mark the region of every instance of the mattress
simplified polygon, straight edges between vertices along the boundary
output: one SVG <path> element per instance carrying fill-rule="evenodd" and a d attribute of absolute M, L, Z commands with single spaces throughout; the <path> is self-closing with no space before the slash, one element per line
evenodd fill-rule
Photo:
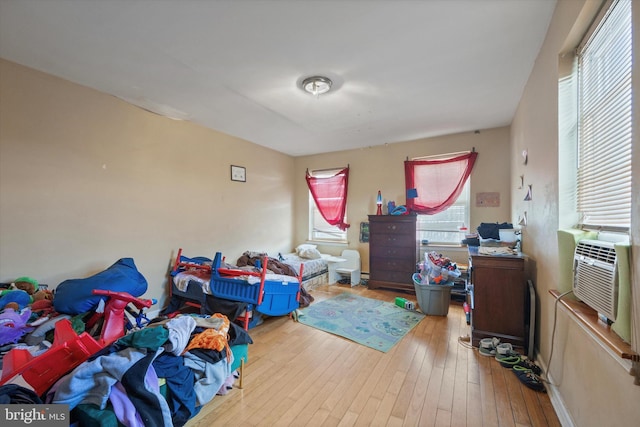
<path fill-rule="evenodd" d="M 313 259 L 302 258 L 293 252 L 289 254 L 283 254 L 283 258 L 282 262 L 292 267 L 296 272 L 300 272 L 300 267 L 303 263 L 304 265 L 302 281 L 304 282 L 308 280 L 324 274 L 328 272 L 328 263 L 325 258 Z"/>

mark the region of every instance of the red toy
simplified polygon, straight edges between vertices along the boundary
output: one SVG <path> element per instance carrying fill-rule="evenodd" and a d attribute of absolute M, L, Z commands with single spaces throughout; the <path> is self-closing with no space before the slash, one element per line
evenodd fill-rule
<path fill-rule="evenodd" d="M 58 379 L 85 361 L 91 356 L 124 335 L 126 331 L 126 318 L 124 312 L 129 303 L 134 304 L 140 311 L 154 304 L 154 300 L 145 300 L 134 297 L 125 292 L 118 292 L 99 290 L 93 290 L 93 294 L 109 296 L 103 313 L 95 313 L 89 321 L 95 324 L 103 317 L 102 331 L 99 339 L 95 340 L 89 333 L 84 332 L 79 335 L 73 330 L 71 323 L 68 319 L 62 319 L 55 324 L 54 337 L 52 347 L 44 353 L 34 358 L 27 349 L 19 349 L 15 348 L 9 351 L 3 360 L 2 373 L 0 385 L 17 382 L 21 383 L 19 376 L 41 397 Z"/>

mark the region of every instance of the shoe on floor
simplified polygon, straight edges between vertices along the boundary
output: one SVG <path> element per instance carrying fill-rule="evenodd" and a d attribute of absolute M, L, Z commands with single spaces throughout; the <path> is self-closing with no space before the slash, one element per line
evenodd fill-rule
<path fill-rule="evenodd" d="M 492 337 L 494 338 L 484 338 L 480 340 L 478 348 L 480 355 L 494 357 L 496 356 L 496 347 L 499 345 L 500 341 L 498 338 Z"/>
<path fill-rule="evenodd" d="M 511 356 L 512 355 L 507 356 L 503 356 L 498 354 L 495 357 L 502 367 L 509 368 L 514 368 L 514 366 L 518 366 L 521 362 L 522 360 L 520 356 L 519 355 Z"/>
<path fill-rule="evenodd" d="M 521 361 L 516 364 L 522 368 L 530 370 L 535 374 L 539 376 L 542 373 L 542 369 L 540 367 L 530 360 L 523 357 L 521 357 Z"/>
<path fill-rule="evenodd" d="M 526 386 L 536 391 L 546 393 L 546 389 L 544 384 L 540 377 L 533 372 L 532 370 L 517 366 L 513 367 L 513 371 L 520 381 Z"/>
<path fill-rule="evenodd" d="M 501 343 L 496 346 L 496 357 L 503 356 L 519 356 L 521 355 L 513 350 L 513 345 L 510 343 Z"/>

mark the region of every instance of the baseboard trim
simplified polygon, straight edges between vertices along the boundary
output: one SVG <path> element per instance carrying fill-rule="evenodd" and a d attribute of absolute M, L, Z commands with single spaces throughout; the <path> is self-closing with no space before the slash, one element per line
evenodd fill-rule
<path fill-rule="evenodd" d="M 548 372 L 548 366 L 543 361 L 538 352 L 536 350 L 536 361 L 541 367 L 546 375 L 547 382 L 546 383 L 547 393 L 550 399 L 552 405 L 560 422 L 561 426 L 566 427 L 575 427 L 575 424 L 570 414 L 565 405 L 559 390 L 556 386 L 552 376 Z"/>

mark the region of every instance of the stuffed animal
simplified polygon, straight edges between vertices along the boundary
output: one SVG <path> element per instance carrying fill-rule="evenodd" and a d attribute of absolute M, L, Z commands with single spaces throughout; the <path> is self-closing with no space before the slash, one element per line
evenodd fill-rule
<path fill-rule="evenodd" d="M 0 310 L 4 309 L 9 303 L 16 303 L 20 310 L 31 304 L 32 300 L 30 295 L 26 291 L 17 289 L 15 290 L 5 290 L 0 293 Z"/>
<path fill-rule="evenodd" d="M 45 289 L 46 290 L 39 290 L 32 295 L 32 298 L 34 303 L 41 300 L 47 300 L 52 301 L 54 297 L 53 292 Z"/>
<path fill-rule="evenodd" d="M 24 276 L 26 277 L 21 277 L 15 280 L 12 284 L 18 289 L 23 290 L 30 295 L 32 295 L 38 291 L 39 286 L 38 282 L 34 279 Z"/>
<path fill-rule="evenodd" d="M 10 343 L 16 343 L 24 334 L 33 330 L 33 328 L 26 325 L 31 315 L 31 310 L 27 308 L 20 313 L 10 308 L 6 308 L 0 315 L 0 345 L 4 345 Z"/>
<path fill-rule="evenodd" d="M 33 313 L 40 316 L 44 316 L 49 314 L 55 311 L 53 307 L 52 301 L 48 299 L 41 299 L 33 302 L 30 307 Z"/>

